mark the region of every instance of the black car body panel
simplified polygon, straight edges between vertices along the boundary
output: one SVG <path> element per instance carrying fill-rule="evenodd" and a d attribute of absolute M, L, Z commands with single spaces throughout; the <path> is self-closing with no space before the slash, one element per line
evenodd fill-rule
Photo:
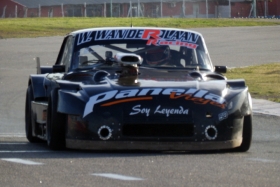
<path fill-rule="evenodd" d="M 35 75 L 30 75 L 29 83 L 32 93 L 27 90 L 26 113 L 26 129 L 32 129 L 32 134 L 27 131 L 27 137 L 31 143 L 36 139 L 46 139 L 51 149 L 59 149 L 64 146 L 76 149 L 129 149 L 164 150 L 191 150 L 236 149 L 240 151 L 246 151 L 250 148 L 252 127 L 251 121 L 246 119 L 252 116 L 252 105 L 251 98 L 244 80 L 227 80 L 225 76 L 220 73 L 226 73 L 226 67 L 222 66 L 213 67 L 202 34 L 192 31 L 177 29 L 155 28 L 99 28 L 76 31 L 66 36 L 64 40 L 55 65 L 51 67 L 40 67 Z M 164 47 L 164 63 L 155 67 L 154 62 L 150 63 L 151 56 L 147 56 L 150 49 L 159 51 Z M 245 121 L 250 121 L 248 130 L 244 131 Z"/>

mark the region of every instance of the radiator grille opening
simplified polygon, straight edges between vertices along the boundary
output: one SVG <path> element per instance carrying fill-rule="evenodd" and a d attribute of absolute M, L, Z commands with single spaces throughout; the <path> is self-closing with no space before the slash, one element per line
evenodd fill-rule
<path fill-rule="evenodd" d="M 194 131 L 194 127 L 193 124 L 124 124 L 122 130 L 123 136 L 140 137 L 188 137 L 193 136 Z"/>

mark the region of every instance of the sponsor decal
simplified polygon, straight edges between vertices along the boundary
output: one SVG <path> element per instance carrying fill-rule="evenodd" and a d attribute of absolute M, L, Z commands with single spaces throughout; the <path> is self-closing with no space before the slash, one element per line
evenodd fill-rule
<path fill-rule="evenodd" d="M 197 34 L 187 32 L 179 31 L 169 31 L 161 30 L 163 31 L 157 30 L 145 30 L 143 37 L 144 38 L 148 39 L 147 44 L 148 45 L 153 45 L 157 46 L 164 45 L 168 45 L 183 46 L 189 48 L 195 49 L 197 48 L 197 44 L 194 44 L 197 42 L 198 36 Z"/>
<path fill-rule="evenodd" d="M 218 113 L 218 117 L 219 121 L 221 121 L 228 118 L 228 112 L 226 111 L 224 112 L 223 112 L 219 114 Z"/>
<path fill-rule="evenodd" d="M 164 108 L 159 105 L 152 111 L 151 108 L 141 108 L 141 105 L 137 105 L 133 107 L 132 110 L 129 115 L 133 115 L 142 114 L 146 115 L 148 117 L 150 114 L 150 112 L 154 114 L 162 114 L 167 116 L 165 117 L 169 117 L 171 115 L 188 115 L 189 110 L 187 109 L 185 109 L 181 106 L 180 106 L 177 108 Z"/>
<path fill-rule="evenodd" d="M 103 40 L 112 40 L 129 39 L 143 39 L 142 35 L 143 35 L 144 30 L 133 29 L 131 30 L 104 30 L 96 31 L 95 39 L 96 41 Z"/>
<path fill-rule="evenodd" d="M 148 117 L 149 116 L 151 109 L 149 108 L 141 108 L 141 105 L 137 105 L 132 108 L 132 113 L 131 111 L 129 115 L 131 115 L 144 114 Z"/>
<path fill-rule="evenodd" d="M 96 41 L 109 40 L 119 40 L 123 39 L 130 40 L 147 40 L 146 46 L 147 45 L 153 45 L 158 46 L 163 45 L 167 45 L 184 46 L 188 48 L 196 49 L 198 45 L 196 44 L 199 37 L 199 35 L 195 33 L 177 30 L 168 30 L 146 29 L 130 29 L 128 30 L 125 29 L 121 30 L 99 30 L 95 32 L 95 36 L 94 40 Z M 85 32 L 78 34 L 77 45 L 79 45 L 83 44 L 92 40 L 92 32 L 94 31 L 88 31 L 90 32 Z"/>
<path fill-rule="evenodd" d="M 80 45 L 91 41 L 92 39 L 91 35 L 93 31 L 88 31 L 90 32 L 85 32 L 78 34 L 77 45 Z"/>
<path fill-rule="evenodd" d="M 193 88 L 188 89 L 176 88 L 145 88 L 143 89 L 119 90 L 108 91 L 91 96 L 89 100 L 86 104 L 83 116 L 84 117 L 86 116 L 94 110 L 94 105 L 102 103 L 100 106 L 104 107 L 122 103 L 127 102 L 131 102 L 145 100 L 152 100 L 153 96 L 164 95 L 169 96 L 169 99 L 173 100 L 178 99 L 182 99 L 193 102 L 196 104 L 204 105 L 208 104 L 225 109 L 226 101 L 223 97 L 209 92 L 205 90 L 200 90 Z M 160 113 L 161 111 L 166 114 L 166 113 L 158 108 L 157 112 Z M 145 110 L 142 112 L 148 112 Z M 168 116 L 171 113 L 169 112 Z M 135 109 L 137 110 L 137 106 Z"/>

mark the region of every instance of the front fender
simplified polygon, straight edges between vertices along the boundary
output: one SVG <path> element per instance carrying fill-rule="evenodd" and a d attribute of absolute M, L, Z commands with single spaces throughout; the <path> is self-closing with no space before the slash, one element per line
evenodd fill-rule
<path fill-rule="evenodd" d="M 58 111 L 62 113 L 76 115 L 80 115 L 82 116 L 84 111 L 86 100 L 85 96 L 83 97 L 80 92 L 68 90 L 67 91 L 63 90 L 59 90 L 58 93 Z"/>
<path fill-rule="evenodd" d="M 245 89 L 238 94 L 233 97 L 228 103 L 228 110 L 230 114 L 235 114 L 233 115 L 241 117 L 246 116 L 252 114 L 252 102 L 250 94 L 248 91 L 248 87 L 245 88 Z"/>
<path fill-rule="evenodd" d="M 30 75 L 29 80 L 29 85 L 31 85 L 33 90 L 32 89 L 34 96 L 35 101 L 36 99 L 41 98 L 47 97 L 46 92 L 44 86 L 44 80 L 46 76 L 47 75 Z"/>

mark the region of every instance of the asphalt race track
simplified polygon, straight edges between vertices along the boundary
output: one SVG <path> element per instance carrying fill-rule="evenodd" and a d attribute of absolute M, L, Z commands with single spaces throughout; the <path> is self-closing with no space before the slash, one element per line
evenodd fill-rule
<path fill-rule="evenodd" d="M 0 133 L 0 186 L 22 186 L 57 186 L 61 187 L 78 186 L 154 186 L 193 186 L 198 187 L 213 186 L 261 186 L 280 186 L 280 117 L 255 114 L 253 122 L 254 128 L 252 147 L 247 153 L 201 152 L 99 152 L 69 150 L 55 152 L 49 150 L 45 144 L 31 144 L 26 141 L 24 129 L 24 115 L 25 95 L 29 73 L 36 73 L 36 65 L 33 57 L 40 56 L 42 65 L 52 65 L 55 61 L 63 37 L 48 37 L 24 39 L 0 39 L 0 46 Z M 275 62 L 280 62 L 280 27 L 276 26 L 266 27 L 206 28 L 194 29 L 204 35 L 214 65 L 226 65 L 230 67 L 236 67 Z"/>

